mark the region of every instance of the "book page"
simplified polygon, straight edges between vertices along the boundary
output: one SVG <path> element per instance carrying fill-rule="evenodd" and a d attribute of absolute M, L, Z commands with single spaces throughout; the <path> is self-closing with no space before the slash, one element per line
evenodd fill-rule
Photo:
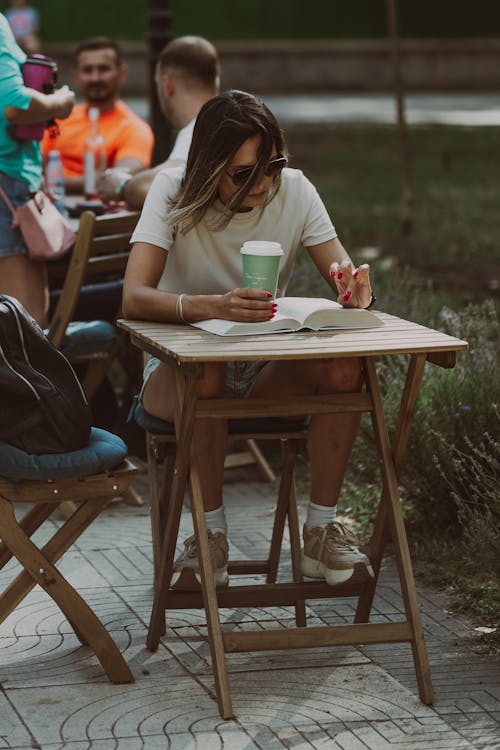
<path fill-rule="evenodd" d="M 328 310 L 342 310 L 341 305 L 335 301 L 324 298 L 294 297 L 283 297 L 277 299 L 278 309 L 278 313 L 285 316 L 296 319 L 298 323 L 303 324 L 305 323 L 309 315 L 317 311 Z"/>
<path fill-rule="evenodd" d="M 306 328 L 317 330 L 328 328 L 368 328 L 382 325 L 382 321 L 370 311 L 351 308 L 343 308 L 338 302 L 323 298 L 283 297 L 276 300 L 278 307 L 274 320 L 257 323 L 246 323 L 216 319 L 210 319 L 197 322 L 191 325 L 218 335 L 247 335 L 269 333 L 284 331 L 296 331 Z"/>
<path fill-rule="evenodd" d="M 296 330 L 301 326 L 298 322 L 277 313 L 274 320 L 257 323 L 244 323 L 219 319 L 208 319 L 192 323 L 190 325 L 215 334 L 224 336 L 237 335 L 251 335 L 271 333 L 281 331 L 292 331 Z"/>
<path fill-rule="evenodd" d="M 375 327 L 382 324 L 379 318 L 369 311 L 355 308 L 344 308 L 338 302 L 324 298 L 283 297 L 278 300 L 278 312 L 293 317 L 300 323 L 302 327 L 317 330 L 324 328 L 358 328 Z"/>

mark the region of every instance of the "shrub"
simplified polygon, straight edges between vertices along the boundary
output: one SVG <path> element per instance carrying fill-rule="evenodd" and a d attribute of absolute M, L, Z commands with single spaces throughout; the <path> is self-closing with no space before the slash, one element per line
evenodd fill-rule
<path fill-rule="evenodd" d="M 470 342 L 468 351 L 459 354 L 456 367 L 452 371 L 426 365 L 409 442 L 407 456 L 402 469 L 400 481 L 405 515 L 410 524 L 414 535 L 419 536 L 450 527 L 458 528 L 459 522 L 456 502 L 450 490 L 449 481 L 454 476 L 456 456 L 452 453 L 451 446 L 464 455 L 483 442 L 490 426 L 492 402 L 500 404 L 500 381 L 497 371 L 499 328 L 493 302 L 487 301 L 481 305 L 468 307 L 458 314 L 444 308 L 434 325 Z M 407 366 L 407 357 L 387 357 L 379 366 L 379 375 L 384 396 L 385 411 L 389 429 L 394 428 Z M 369 421 L 364 419 L 353 456 L 354 470 L 359 483 L 369 487 L 376 482 L 375 474 L 378 465 Z"/>

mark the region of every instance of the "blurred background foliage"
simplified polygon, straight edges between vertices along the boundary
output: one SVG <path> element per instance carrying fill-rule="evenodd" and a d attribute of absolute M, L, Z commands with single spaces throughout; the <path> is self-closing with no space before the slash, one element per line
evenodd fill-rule
<path fill-rule="evenodd" d="M 349 3 L 331 0 L 256 0 L 250 3 L 239 0 L 170 0 L 174 34 L 200 34 L 217 41 L 236 40 L 306 40 L 383 38 L 387 35 L 385 0 L 355 0 Z M 39 10 L 42 22 L 41 35 L 44 42 L 77 41 L 91 35 L 104 34 L 123 41 L 144 41 L 147 25 L 147 0 L 121 0 L 117 2 L 97 0 L 88 0 L 84 3 L 70 3 L 66 0 L 32 0 L 31 4 Z M 467 38 L 500 36 L 500 26 L 494 19 L 500 20 L 500 6 L 490 0 L 440 0 L 436 2 L 422 2 L 418 0 L 400 0 L 399 7 L 401 36 L 409 38 Z M 0 4 L 2 12 L 10 6 L 3 0 Z"/>

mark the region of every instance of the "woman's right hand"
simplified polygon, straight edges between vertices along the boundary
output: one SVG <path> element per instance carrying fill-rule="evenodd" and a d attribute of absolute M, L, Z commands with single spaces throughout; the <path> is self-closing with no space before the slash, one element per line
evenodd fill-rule
<path fill-rule="evenodd" d="M 265 291 L 261 290 L 245 288 L 237 288 L 217 297 L 216 310 L 217 314 L 212 316 L 217 318 L 241 322 L 262 322 L 267 321 L 273 318 L 277 308 L 276 302 L 273 299 L 271 294 Z"/>
<path fill-rule="evenodd" d="M 66 85 L 65 85 L 55 91 L 50 96 L 53 98 L 54 112 L 53 116 L 59 119 L 65 119 L 70 115 L 75 103 L 75 93 Z"/>

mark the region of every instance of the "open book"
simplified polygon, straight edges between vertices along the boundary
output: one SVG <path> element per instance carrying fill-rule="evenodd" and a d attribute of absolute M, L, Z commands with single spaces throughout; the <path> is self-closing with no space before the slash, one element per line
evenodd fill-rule
<path fill-rule="evenodd" d="M 209 319 L 196 322 L 191 325 L 221 336 L 261 334 L 306 329 L 316 330 L 338 328 L 369 328 L 384 325 L 378 316 L 368 310 L 349 308 L 344 308 L 335 301 L 322 298 L 288 297 L 277 298 L 278 309 L 273 320 L 255 323 L 246 323 L 217 319 Z"/>

